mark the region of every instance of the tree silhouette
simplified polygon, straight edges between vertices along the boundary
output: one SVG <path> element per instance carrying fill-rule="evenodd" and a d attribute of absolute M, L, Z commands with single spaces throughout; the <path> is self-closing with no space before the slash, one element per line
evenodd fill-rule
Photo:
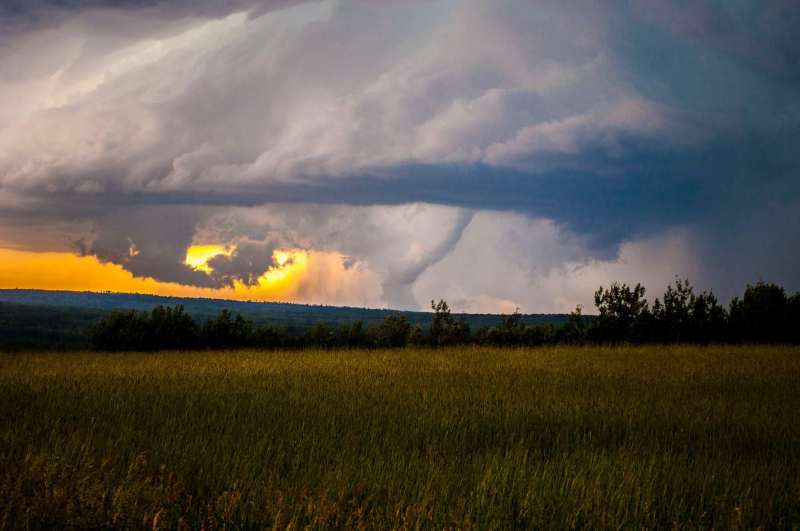
<path fill-rule="evenodd" d="M 599 313 L 592 331 L 595 340 L 618 342 L 623 341 L 630 341 L 634 336 L 635 326 L 644 313 L 649 313 L 647 301 L 644 299 L 645 289 L 640 283 L 632 288 L 625 283 L 621 284 L 615 282 L 607 289 L 600 287 L 594 294 L 595 305 Z"/>

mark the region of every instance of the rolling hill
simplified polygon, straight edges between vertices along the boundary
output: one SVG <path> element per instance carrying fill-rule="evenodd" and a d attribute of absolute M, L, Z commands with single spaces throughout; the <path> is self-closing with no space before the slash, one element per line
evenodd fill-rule
<path fill-rule="evenodd" d="M 336 325 L 360 321 L 368 325 L 378 323 L 395 310 L 268 302 L 249 302 L 214 299 L 168 297 L 137 294 L 54 291 L 15 289 L 0 291 L 0 349 L 37 348 L 81 348 L 85 343 L 85 331 L 106 313 L 117 310 L 133 310 L 148 311 L 159 305 L 168 306 L 183 305 L 187 312 L 200 321 L 218 314 L 224 309 L 252 320 L 258 324 L 276 326 L 300 333 L 317 323 Z M 495 324 L 499 321 L 499 315 L 487 314 L 458 314 L 474 329 Z M 562 324 L 568 316 L 560 314 L 532 314 L 521 317 L 526 324 Z M 431 321 L 430 312 L 400 312 L 413 324 L 425 326 Z"/>

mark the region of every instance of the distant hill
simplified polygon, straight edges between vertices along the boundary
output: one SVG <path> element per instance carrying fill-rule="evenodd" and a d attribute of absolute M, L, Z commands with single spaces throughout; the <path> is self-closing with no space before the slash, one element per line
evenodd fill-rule
<path fill-rule="evenodd" d="M 224 309 L 241 314 L 257 323 L 285 328 L 299 333 L 318 323 L 336 325 L 361 321 L 368 325 L 380 322 L 395 310 L 267 302 L 246 302 L 216 299 L 168 297 L 136 294 L 53 291 L 16 289 L 12 290 L 0 290 L 0 349 L 37 348 L 79 348 L 85 344 L 85 331 L 106 313 L 116 310 L 135 310 L 148 311 L 157 305 L 168 306 L 182 305 L 198 322 L 217 315 Z M 458 314 L 474 329 L 499 323 L 499 315 L 487 314 Z M 526 324 L 562 324 L 569 316 L 561 314 L 532 314 L 521 317 Z M 428 326 L 432 315 L 427 312 L 405 312 L 400 312 L 413 324 Z"/>

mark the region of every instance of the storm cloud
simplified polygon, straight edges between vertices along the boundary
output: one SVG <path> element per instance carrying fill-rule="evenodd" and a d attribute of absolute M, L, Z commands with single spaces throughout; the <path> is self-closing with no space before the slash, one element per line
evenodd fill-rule
<path fill-rule="evenodd" d="M 687 274 L 726 297 L 760 277 L 800 289 L 800 156 L 800 51 L 795 38 L 800 10 L 793 1 L 720 3 L 641 0 L 623 5 L 609 2 L 502 1 L 360 2 L 90 0 L 3 3 L 0 17 L 0 241 L 15 248 L 72 249 L 121 266 L 136 275 L 201 287 L 254 283 L 273 263 L 275 249 L 329 250 L 365 267 L 380 279 L 380 301 L 395 307 L 419 307 L 438 295 L 460 301 L 457 307 L 485 310 L 517 306 L 529 311 L 570 309 L 584 285 L 615 280 L 668 282 L 674 274 Z M 212 258 L 212 274 L 184 265 L 186 249 L 195 242 L 235 246 L 234 254 Z"/>

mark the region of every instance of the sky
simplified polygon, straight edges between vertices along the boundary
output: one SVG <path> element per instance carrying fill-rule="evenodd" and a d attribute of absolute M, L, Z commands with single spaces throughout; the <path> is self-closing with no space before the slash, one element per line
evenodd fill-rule
<path fill-rule="evenodd" d="M 726 301 L 760 279 L 800 291 L 800 3 L 793 0 L 603 0 L 567 2 L 544 0 L 1 0 L 0 5 L 0 287 L 116 291 L 410 309 L 428 308 L 432 299 L 444 298 L 459 312 L 566 312 L 581 304 L 590 314 L 594 289 L 615 281 L 644 284 L 655 297 L 678 275 Z"/>

